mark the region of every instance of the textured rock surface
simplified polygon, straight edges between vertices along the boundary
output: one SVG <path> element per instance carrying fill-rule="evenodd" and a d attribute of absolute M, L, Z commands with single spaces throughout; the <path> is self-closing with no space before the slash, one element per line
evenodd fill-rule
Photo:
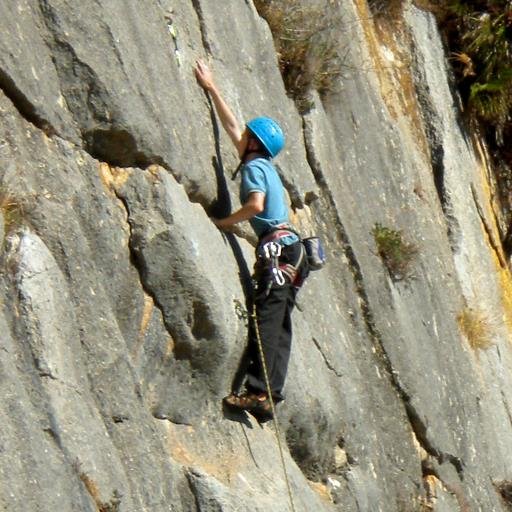
<path fill-rule="evenodd" d="M 238 204 L 237 183 L 229 179 L 237 160 L 191 70 L 197 57 L 209 57 L 221 88 L 240 120 L 259 114 L 273 115 L 284 125 L 289 143 L 278 161 L 289 193 L 295 223 L 305 233 L 323 235 L 330 263 L 306 283 L 294 319 L 294 344 L 284 403 L 278 409 L 285 461 L 296 510 L 387 512 L 507 510 L 495 483 L 512 480 L 512 376 L 510 274 L 501 251 L 492 204 L 492 184 L 483 146 L 464 131 L 442 44 L 432 15 L 406 2 L 396 16 L 372 19 L 363 0 L 333 2 L 340 12 L 339 43 L 346 53 L 338 89 L 326 97 L 312 96 L 313 109 L 301 116 L 283 88 L 270 30 L 251 2 L 169 1 L 105 1 L 25 0 L 0 4 L 0 239 L 2 243 L 0 285 L 0 420 L 0 509 L 12 511 L 287 511 L 290 507 L 274 426 L 223 412 L 219 401 L 236 379 L 246 337 L 245 299 L 253 258 L 250 236 L 221 234 L 208 219 L 210 214 L 223 215 Z M 377 222 L 401 231 L 418 248 L 410 280 L 393 281 L 377 252 L 371 231 Z M 484 312 L 493 346 L 485 351 L 473 350 L 456 322 L 464 307 Z"/>

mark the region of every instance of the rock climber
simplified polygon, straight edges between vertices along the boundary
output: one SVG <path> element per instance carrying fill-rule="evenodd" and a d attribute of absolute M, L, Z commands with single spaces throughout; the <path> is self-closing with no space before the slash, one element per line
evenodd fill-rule
<path fill-rule="evenodd" d="M 290 224 L 284 188 L 272 160 L 284 147 L 285 138 L 282 130 L 276 121 L 267 117 L 258 117 L 250 120 L 242 131 L 234 115 L 222 96 L 214 80 L 212 71 L 204 62 L 198 61 L 195 68 L 195 75 L 202 88 L 210 94 L 221 123 L 237 150 L 241 161 L 240 209 L 222 219 L 212 219 L 216 226 L 222 230 L 228 230 L 235 224 L 247 219 L 258 237 L 252 303 L 254 314 L 249 330 L 248 341 L 249 362 L 244 393 L 233 392 L 223 399 L 228 407 L 249 411 L 258 418 L 269 419 L 273 416 L 259 346 L 261 344 L 273 401 L 277 403 L 283 400 L 283 391 L 290 353 L 292 337 L 291 313 L 294 308 L 296 293 L 309 272 L 303 246 L 298 235 Z"/>

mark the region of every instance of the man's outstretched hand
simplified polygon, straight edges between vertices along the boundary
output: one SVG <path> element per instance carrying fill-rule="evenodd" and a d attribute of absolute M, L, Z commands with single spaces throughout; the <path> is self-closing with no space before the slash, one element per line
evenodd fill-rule
<path fill-rule="evenodd" d="M 215 82 L 214 84 L 213 74 L 207 64 L 206 64 L 201 60 L 196 61 L 196 66 L 194 70 L 196 77 L 199 83 L 205 90 L 210 91 L 215 88 Z"/>

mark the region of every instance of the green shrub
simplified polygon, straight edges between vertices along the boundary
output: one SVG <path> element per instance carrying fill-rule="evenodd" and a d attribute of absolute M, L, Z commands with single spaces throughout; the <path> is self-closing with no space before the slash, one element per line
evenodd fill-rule
<path fill-rule="evenodd" d="M 471 110 L 481 119 L 496 126 L 499 130 L 503 130 L 512 110 L 512 10 L 508 1 L 467 2 L 453 1 L 445 3 L 444 25 L 448 30 L 449 40 L 456 51 L 453 55 L 462 57 L 462 61 L 457 70 L 460 82 L 465 82 L 465 98 Z"/>
<path fill-rule="evenodd" d="M 412 277 L 412 264 L 417 253 L 417 249 L 415 245 L 404 240 L 402 232 L 391 229 L 376 222 L 372 232 L 376 244 L 378 253 L 382 259 L 392 278 L 397 281 Z"/>
<path fill-rule="evenodd" d="M 488 136 L 488 141 L 491 146 L 505 147 L 504 133 L 510 129 L 512 108 L 512 4 L 507 0 L 479 0 L 472 2 L 457 0 L 444 1 L 434 0 L 429 3 L 437 16 L 451 52 L 451 57 L 462 98 L 472 118 L 482 124 Z"/>

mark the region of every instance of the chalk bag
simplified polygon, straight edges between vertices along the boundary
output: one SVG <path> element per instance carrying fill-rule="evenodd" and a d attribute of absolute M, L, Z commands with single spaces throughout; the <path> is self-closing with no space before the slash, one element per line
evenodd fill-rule
<path fill-rule="evenodd" d="M 308 262 L 310 270 L 318 270 L 324 267 L 326 262 L 326 257 L 324 248 L 321 241 L 319 237 L 314 236 L 312 237 L 304 238 L 302 242 L 305 248 Z"/>

